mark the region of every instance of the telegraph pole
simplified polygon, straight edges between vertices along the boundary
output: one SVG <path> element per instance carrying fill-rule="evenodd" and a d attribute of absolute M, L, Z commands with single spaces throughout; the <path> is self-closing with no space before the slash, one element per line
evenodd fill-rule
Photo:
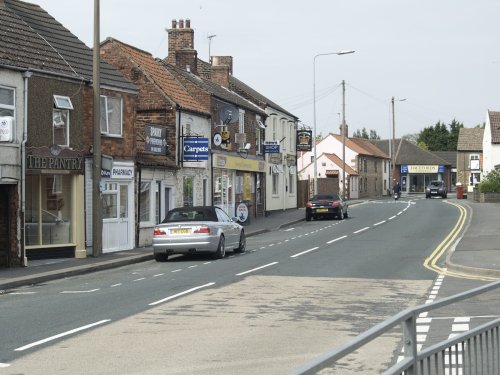
<path fill-rule="evenodd" d="M 342 83 L 342 151 L 343 149 L 342 158 L 343 162 L 342 175 L 342 184 L 343 188 L 342 193 L 343 198 L 347 197 L 346 193 L 345 174 L 345 142 L 346 132 L 345 111 L 345 80 L 343 80 Z"/>
<path fill-rule="evenodd" d="M 100 118 L 100 7 L 99 0 L 94 0 L 94 39 L 93 62 L 93 169 L 92 192 L 92 254 L 95 258 L 102 254 L 102 222 L 101 199 L 100 185 L 101 175 L 101 141 Z"/>

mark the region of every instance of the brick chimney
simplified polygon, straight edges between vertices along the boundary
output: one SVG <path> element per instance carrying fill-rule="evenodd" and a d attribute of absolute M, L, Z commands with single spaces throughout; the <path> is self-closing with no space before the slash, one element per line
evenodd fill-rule
<path fill-rule="evenodd" d="M 172 22 L 171 29 L 167 29 L 168 35 L 168 55 L 166 59 L 167 63 L 174 65 L 182 69 L 191 71 L 192 73 L 197 74 L 197 52 L 194 48 L 194 31 L 190 26 L 190 19 L 185 20 L 181 19 L 177 20 L 173 19 Z"/>
<path fill-rule="evenodd" d="M 229 75 L 232 75 L 233 69 L 233 60 L 232 56 L 212 56 L 211 76 L 211 80 L 216 83 L 224 87 L 229 88 Z"/>
<path fill-rule="evenodd" d="M 349 125 L 345 124 L 345 137 L 348 138 L 348 126 Z M 343 126 L 341 123 L 339 127 L 340 131 L 340 135 L 344 134 L 343 133 Z"/>

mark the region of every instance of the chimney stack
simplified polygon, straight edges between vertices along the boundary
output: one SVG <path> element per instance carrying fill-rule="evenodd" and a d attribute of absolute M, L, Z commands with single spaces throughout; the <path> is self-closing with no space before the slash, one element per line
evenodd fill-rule
<path fill-rule="evenodd" d="M 172 19 L 172 28 L 167 30 L 168 34 L 168 55 L 166 59 L 167 63 L 174 65 L 181 69 L 189 70 L 198 76 L 197 67 L 197 52 L 194 48 L 194 31 L 191 27 L 189 19 L 180 19 L 177 21 Z"/>
<path fill-rule="evenodd" d="M 349 125 L 345 124 L 345 137 L 348 138 L 348 126 Z M 340 135 L 342 135 L 344 131 L 344 128 L 342 124 L 340 124 Z"/>

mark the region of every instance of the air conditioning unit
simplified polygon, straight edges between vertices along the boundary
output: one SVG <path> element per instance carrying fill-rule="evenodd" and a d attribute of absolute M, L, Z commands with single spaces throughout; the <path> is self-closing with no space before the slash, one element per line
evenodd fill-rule
<path fill-rule="evenodd" d="M 0 119 L 0 142 L 12 142 L 14 138 L 14 121 L 13 117 L 9 116 L 1 116 Z"/>

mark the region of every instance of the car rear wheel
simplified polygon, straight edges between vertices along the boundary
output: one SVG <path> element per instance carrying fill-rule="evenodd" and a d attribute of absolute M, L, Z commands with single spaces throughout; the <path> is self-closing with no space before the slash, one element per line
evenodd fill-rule
<path fill-rule="evenodd" d="M 240 235 L 239 243 L 239 247 L 235 249 L 233 250 L 238 253 L 242 253 L 245 251 L 246 247 L 246 239 L 244 231 L 242 231 Z"/>
<path fill-rule="evenodd" d="M 168 254 L 164 253 L 156 253 L 155 252 L 154 257 L 157 262 L 164 262 L 168 260 Z"/>
<path fill-rule="evenodd" d="M 216 251 L 213 256 L 215 260 L 216 259 L 221 259 L 225 257 L 225 241 L 224 236 L 221 235 L 219 241 L 218 247 Z"/>

